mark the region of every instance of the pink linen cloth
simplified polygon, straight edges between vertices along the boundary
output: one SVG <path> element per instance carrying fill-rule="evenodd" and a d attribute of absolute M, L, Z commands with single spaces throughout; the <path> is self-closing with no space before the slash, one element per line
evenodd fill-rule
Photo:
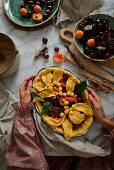
<path fill-rule="evenodd" d="M 32 103 L 28 105 L 21 105 L 21 104 L 17 102 L 13 104 L 13 106 L 18 112 L 18 114 L 15 120 L 12 131 L 11 136 L 11 137 L 7 146 L 6 153 L 7 167 L 12 167 L 11 169 L 17 170 L 15 169 L 21 169 L 25 170 L 26 169 L 30 169 L 35 170 L 33 169 L 42 170 L 49 170 L 49 168 L 45 158 L 43 154 L 43 149 L 40 141 L 36 131 L 35 125 L 33 121 L 33 119 L 31 115 L 31 111 L 33 108 L 33 107 Z"/>
<path fill-rule="evenodd" d="M 28 105 L 21 105 L 21 104 L 17 102 L 13 104 L 13 106 L 18 112 L 18 114 L 15 120 L 12 131 L 10 140 L 8 141 L 10 142 L 7 146 L 6 154 L 7 164 L 8 170 L 28 170 L 26 169 L 32 170 L 36 170 L 34 169 L 41 170 L 49 170 L 50 166 L 50 170 L 65 170 L 72 167 L 72 170 L 83 168 L 80 166 L 86 167 L 90 167 L 88 166 L 84 166 L 84 162 L 88 160 L 89 159 L 90 161 L 90 158 L 86 159 L 84 158 L 80 158 L 80 164 L 77 158 L 78 158 L 78 156 L 74 162 L 73 157 L 55 157 L 47 156 L 45 160 L 45 158 L 43 154 L 43 149 L 39 138 L 37 134 L 36 128 L 32 117 L 31 112 L 33 108 L 33 104 L 32 103 Z M 91 158 L 92 163 L 93 162 L 97 159 L 97 164 L 99 161 L 99 165 L 103 165 L 101 159 L 103 158 Z M 113 138 L 114 136 L 114 129 L 110 132 L 112 133 L 107 133 L 107 131 L 105 131 L 105 135 L 107 135 L 111 138 Z M 114 121 L 114 118 L 111 120 Z M 47 158 L 47 163 L 46 161 Z M 48 166 L 49 163 L 49 167 Z"/>

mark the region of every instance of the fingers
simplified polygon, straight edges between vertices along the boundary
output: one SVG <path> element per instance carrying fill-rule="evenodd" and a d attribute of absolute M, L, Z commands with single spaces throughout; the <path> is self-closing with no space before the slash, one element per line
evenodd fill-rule
<path fill-rule="evenodd" d="M 89 95 L 89 99 L 92 103 L 95 108 L 97 107 L 98 103 L 93 97 L 90 93 Z"/>
<path fill-rule="evenodd" d="M 28 82 L 31 81 L 32 83 L 32 81 L 35 77 L 35 75 L 33 75 L 31 76 L 26 79 L 25 79 L 20 88 L 20 92 L 22 89 L 22 91 L 26 90 L 28 86 Z M 30 82 L 29 88 L 29 90 L 31 86 L 32 87 Z"/>
<path fill-rule="evenodd" d="M 28 83 L 27 88 L 27 90 L 29 93 L 32 87 L 32 81 L 31 79 Z"/>
<path fill-rule="evenodd" d="M 98 102 L 102 101 L 101 100 L 98 96 L 92 89 L 87 87 L 87 89 L 91 94 L 94 99 Z"/>
<path fill-rule="evenodd" d="M 20 88 L 20 92 L 22 89 L 22 91 L 26 90 L 27 86 L 27 82 L 28 83 L 25 79 Z"/>
<path fill-rule="evenodd" d="M 33 75 L 29 77 L 25 80 L 28 81 L 33 80 L 35 77 L 35 75 Z"/>

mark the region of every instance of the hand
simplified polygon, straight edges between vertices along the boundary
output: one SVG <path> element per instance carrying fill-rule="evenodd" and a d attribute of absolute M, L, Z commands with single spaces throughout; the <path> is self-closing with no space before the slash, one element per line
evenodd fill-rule
<path fill-rule="evenodd" d="M 101 100 L 97 94 L 90 88 L 87 88 L 88 90 L 91 94 L 89 94 L 89 98 L 93 105 L 93 106 L 94 115 L 96 119 L 100 124 L 106 116 L 104 112 Z"/>
<path fill-rule="evenodd" d="M 24 80 L 24 81 L 19 90 L 20 96 L 20 103 L 23 104 L 29 104 L 31 101 L 31 91 L 30 91 L 32 87 L 32 82 L 35 77 L 35 75 L 32 75 L 32 76 Z"/>
<path fill-rule="evenodd" d="M 105 115 L 102 104 L 101 99 L 99 97 L 92 89 L 88 88 L 87 87 L 88 91 L 92 94 L 89 94 L 89 98 L 93 105 L 93 107 L 94 115 L 97 121 L 104 127 L 109 131 L 111 131 L 114 127 L 114 122 L 113 122 Z"/>

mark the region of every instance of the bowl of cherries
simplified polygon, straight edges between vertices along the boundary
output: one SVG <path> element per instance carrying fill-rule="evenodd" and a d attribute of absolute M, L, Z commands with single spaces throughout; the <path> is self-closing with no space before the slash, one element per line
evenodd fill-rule
<path fill-rule="evenodd" d="M 113 59 L 114 57 L 114 18 L 108 15 L 102 14 L 96 14 L 94 15 L 90 15 L 82 19 L 77 23 L 75 27 L 73 36 L 75 44 L 79 51 L 87 58 L 94 61 L 98 61 L 102 62 Z"/>

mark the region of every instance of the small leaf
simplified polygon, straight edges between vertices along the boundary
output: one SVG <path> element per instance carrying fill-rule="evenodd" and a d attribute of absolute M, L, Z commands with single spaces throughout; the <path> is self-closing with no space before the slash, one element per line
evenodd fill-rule
<path fill-rule="evenodd" d="M 34 98 L 38 99 L 40 101 L 44 101 L 44 100 L 32 87 L 31 89 L 31 93 L 33 97 Z"/>
<path fill-rule="evenodd" d="M 44 115 L 49 111 L 49 107 L 50 103 L 48 102 L 46 102 L 43 107 L 41 113 L 42 117 Z"/>
<path fill-rule="evenodd" d="M 86 81 L 81 81 L 77 88 L 78 93 L 83 93 L 85 90 L 87 86 L 87 85 Z"/>
<path fill-rule="evenodd" d="M 105 47 L 100 46 L 96 47 L 98 50 L 105 50 L 107 48 Z"/>
<path fill-rule="evenodd" d="M 84 27 L 84 30 L 91 30 L 92 29 L 92 25 L 88 25 Z"/>

